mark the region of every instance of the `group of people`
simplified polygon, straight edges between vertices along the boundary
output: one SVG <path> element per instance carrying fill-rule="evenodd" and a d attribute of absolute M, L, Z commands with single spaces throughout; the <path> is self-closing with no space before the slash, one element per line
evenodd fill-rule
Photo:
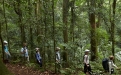
<path fill-rule="evenodd" d="M 91 69 L 89 58 L 89 56 L 90 50 L 86 49 L 84 55 L 84 60 L 83 58 L 84 64 L 84 73 L 88 75 L 90 75 Z M 23 48 L 22 46 L 20 53 L 21 51 L 21 54 L 24 59 L 25 60 L 29 61 L 29 56 L 27 47 L 27 43 L 23 43 Z M 109 69 L 108 71 L 111 75 L 113 73 L 114 69 L 115 66 L 118 70 L 118 68 L 113 62 L 114 58 L 115 57 L 111 55 L 109 58 L 108 64 L 109 66 L 108 70 Z M 5 54 L 4 58 L 5 56 L 4 60 L 5 58 L 9 63 L 11 56 L 11 55 L 9 51 L 7 46 L 8 42 L 6 41 L 3 42 L 4 46 L 4 56 Z M 35 57 L 37 62 L 40 66 L 41 68 L 42 66 L 42 57 L 40 55 L 39 48 L 35 48 L 36 54 L 35 52 Z M 60 51 L 59 53 L 60 48 L 59 47 L 55 47 L 57 48 L 54 50 L 56 50 L 56 54 L 55 59 L 56 57 L 56 63 L 59 64 L 60 62 Z"/>
<path fill-rule="evenodd" d="M 28 61 L 29 63 L 29 55 L 27 45 L 27 43 L 23 43 L 23 46 L 20 51 L 22 57 L 22 61 Z M 8 60 L 6 61 L 9 62 L 11 57 L 11 55 L 8 49 L 8 43 L 5 39 L 5 41 L 3 41 L 4 47 L 4 60 Z M 39 48 L 35 48 L 35 58 L 37 62 L 40 66 L 41 68 L 42 66 L 42 58 L 39 51 Z M 58 47 L 56 47 L 56 54 L 55 52 L 56 58 L 56 63 L 60 63 L 60 51 L 59 53 L 60 48 Z"/>
<path fill-rule="evenodd" d="M 29 63 L 29 56 L 27 47 L 27 43 L 23 43 L 23 47 L 21 49 L 22 58 L 24 58 L 24 61 L 28 61 Z M 35 57 L 37 62 L 40 66 L 41 68 L 42 66 L 42 58 L 39 51 L 39 48 L 35 48 Z"/>
<path fill-rule="evenodd" d="M 29 61 L 29 56 L 28 52 L 27 43 L 23 43 L 23 46 L 20 51 L 22 57 L 22 61 Z M 10 62 L 11 55 L 8 49 L 8 43 L 5 39 L 5 41 L 3 41 L 4 47 L 4 59 L 6 63 L 9 62 Z M 35 57 L 37 62 L 40 66 L 41 68 L 42 66 L 42 59 L 39 52 L 39 48 L 35 48 L 36 54 L 35 52 Z"/>
<path fill-rule="evenodd" d="M 91 71 L 92 73 L 91 68 L 89 60 L 89 56 L 90 50 L 86 49 L 85 52 L 83 62 L 84 60 L 84 73 L 87 75 L 91 75 Z M 107 72 L 109 72 L 109 74 L 113 74 L 114 72 L 114 68 L 119 69 L 114 63 L 113 60 L 114 60 L 114 56 L 112 54 L 110 57 L 109 55 L 108 64 L 108 68 Z"/>

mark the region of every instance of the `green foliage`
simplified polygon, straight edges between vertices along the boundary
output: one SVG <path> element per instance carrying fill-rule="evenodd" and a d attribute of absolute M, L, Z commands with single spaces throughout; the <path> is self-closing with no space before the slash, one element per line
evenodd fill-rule
<path fill-rule="evenodd" d="M 85 75 L 85 73 L 81 71 L 78 71 L 80 72 L 76 75 Z"/>
<path fill-rule="evenodd" d="M 74 69 L 68 68 L 60 70 L 61 74 L 64 75 L 62 74 L 67 75 L 71 75 L 76 74 Z"/>
<path fill-rule="evenodd" d="M 66 69 L 61 69 L 60 72 L 62 75 L 85 75 L 83 71 L 80 69 L 78 70 L 74 68 L 64 68 Z"/>
<path fill-rule="evenodd" d="M 109 35 L 108 35 L 107 31 L 100 27 L 101 28 L 97 28 L 96 30 L 97 36 L 96 37 L 98 44 L 98 45 L 103 44 L 103 45 L 107 44 L 109 39 Z"/>
<path fill-rule="evenodd" d="M 61 75 L 62 74 L 66 74 L 65 75 L 68 73 L 64 70 L 60 70 Z"/>
<path fill-rule="evenodd" d="M 43 71 L 45 69 L 40 68 L 39 64 L 35 63 L 26 63 L 25 65 L 28 67 L 32 68 L 34 70 L 39 70 Z"/>

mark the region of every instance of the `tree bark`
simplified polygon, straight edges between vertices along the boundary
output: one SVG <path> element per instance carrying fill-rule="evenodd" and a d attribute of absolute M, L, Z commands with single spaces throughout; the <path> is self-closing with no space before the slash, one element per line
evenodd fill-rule
<path fill-rule="evenodd" d="M 28 8 L 29 12 L 28 10 L 29 17 L 28 20 L 30 23 L 29 29 L 30 33 L 30 34 L 29 38 L 30 37 L 29 41 L 30 39 L 30 43 L 31 53 L 31 58 L 33 58 L 33 53 L 34 55 L 33 48 L 33 30 L 31 21 L 31 17 L 30 16 L 32 15 L 31 11 L 32 13 L 31 4 L 31 0 L 28 0 Z"/>
<path fill-rule="evenodd" d="M 68 43 L 68 14 L 69 4 L 69 0 L 63 0 L 63 33 L 64 43 Z M 67 52 L 64 46 L 64 50 L 65 50 L 63 54 L 63 61 L 66 63 L 67 63 L 67 58 L 68 60 L 67 56 Z M 63 66 L 68 66 L 68 64 L 63 64 L 65 65 Z"/>
<path fill-rule="evenodd" d="M 91 26 L 91 38 L 90 36 L 91 40 L 90 42 L 91 44 L 91 59 L 93 62 L 96 58 L 97 60 L 97 47 L 96 34 L 96 28 L 95 17 L 95 13 L 94 9 L 95 11 L 95 6 L 96 2 L 93 0 L 89 0 L 88 4 L 89 8 L 89 13 L 88 11 L 89 15 L 89 22 Z M 91 12 L 90 13 L 90 11 L 91 11 Z"/>
<path fill-rule="evenodd" d="M 44 6 L 44 0 L 43 3 L 39 0 L 37 0 L 35 3 L 35 11 L 36 23 L 35 22 L 36 26 L 35 24 L 36 28 L 36 32 L 37 40 L 37 45 L 39 45 L 42 40 L 42 37 L 44 37 L 40 35 L 43 35 L 44 33 L 42 26 L 41 27 L 42 21 L 42 12 L 41 14 L 42 7 L 42 3 Z M 40 21 L 41 21 L 41 22 L 40 23 Z"/>
<path fill-rule="evenodd" d="M 72 0 L 71 3 L 71 19 L 70 32 L 70 36 L 72 41 L 74 42 L 74 31 L 75 19 L 75 12 L 74 14 L 75 10 L 74 12 L 75 7 L 74 9 L 75 0 Z"/>
<path fill-rule="evenodd" d="M 9 44 L 9 39 L 8 34 L 8 27 L 6 15 L 5 2 L 5 0 L 3 0 L 3 5 L 4 17 L 6 29 L 6 38 L 4 39 L 7 39 L 8 43 Z M 10 52 L 10 44 L 9 46 L 8 44 L 8 48 Z"/>
<path fill-rule="evenodd" d="M 2 60 L 4 61 L 4 48 L 2 35 L 1 33 L 2 31 L 1 27 L 2 23 L 0 23 L 0 39 L 2 47 L 2 57 L 3 59 Z"/>
<path fill-rule="evenodd" d="M 52 0 L 52 19 L 53 29 L 52 27 L 53 31 L 53 49 L 55 53 L 55 45 L 56 47 L 55 40 L 55 16 L 54 7 L 55 3 L 54 5 L 54 0 Z M 57 73 L 57 67 L 55 62 L 55 73 Z M 54 57 L 55 61 L 56 63 L 56 53 Z M 49 48 L 48 49 L 49 51 Z"/>
<path fill-rule="evenodd" d="M 118 0 L 113 0 L 112 9 L 113 16 L 111 22 L 111 34 L 112 46 L 112 53 L 114 57 L 115 51 L 114 47 L 115 49 L 115 41 L 114 36 L 115 38 L 114 32 L 115 34 L 114 30 L 115 32 L 115 14 L 116 10 L 115 12 L 116 8 L 116 1 Z"/>

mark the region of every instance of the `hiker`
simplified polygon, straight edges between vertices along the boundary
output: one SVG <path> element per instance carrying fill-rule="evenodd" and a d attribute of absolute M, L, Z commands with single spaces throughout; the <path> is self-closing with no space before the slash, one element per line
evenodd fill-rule
<path fill-rule="evenodd" d="M 58 73 L 59 71 L 61 66 L 60 61 L 61 60 L 60 57 L 60 51 L 59 53 L 60 47 L 56 47 L 56 68 L 57 68 L 56 72 Z"/>
<path fill-rule="evenodd" d="M 120 69 L 113 63 L 114 58 L 115 57 L 111 55 L 109 58 L 109 63 L 108 61 L 109 67 L 109 73 L 112 74 L 114 73 L 114 66 L 116 69 Z"/>
<path fill-rule="evenodd" d="M 83 62 L 84 60 L 84 72 L 86 75 L 90 75 L 91 69 L 91 67 L 89 63 L 89 54 L 90 50 L 86 49 L 85 52 Z"/>
<path fill-rule="evenodd" d="M 29 61 L 28 49 L 27 48 L 27 43 L 23 43 L 23 47 L 21 49 L 22 59 L 25 61 Z"/>
<path fill-rule="evenodd" d="M 56 47 L 56 63 L 60 63 L 60 51 L 59 53 L 60 48 L 58 47 Z"/>
<path fill-rule="evenodd" d="M 35 55 L 37 62 L 40 66 L 41 68 L 42 66 L 42 59 L 40 55 L 39 48 L 35 48 L 36 52 Z"/>
<path fill-rule="evenodd" d="M 5 57 L 4 55 L 5 59 L 5 63 L 9 62 L 11 57 L 11 54 L 9 53 L 8 46 L 7 47 L 8 42 L 7 41 L 3 41 L 4 47 L 4 51 Z"/>

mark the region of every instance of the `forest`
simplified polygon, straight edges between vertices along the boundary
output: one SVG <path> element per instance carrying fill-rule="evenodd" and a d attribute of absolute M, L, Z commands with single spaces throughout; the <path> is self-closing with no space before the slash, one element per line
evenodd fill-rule
<path fill-rule="evenodd" d="M 0 68 L 0 75 L 23 75 L 25 75 L 24 74 L 19 74 L 19 70 L 15 73 L 10 70 L 13 66 L 15 69 L 19 69 L 18 67 L 21 67 L 27 70 L 28 73 L 24 73 L 27 75 L 85 75 L 83 71 L 84 63 L 83 65 L 83 60 L 84 54 L 86 49 L 90 50 L 89 57 L 90 55 L 90 63 L 92 70 L 92 71 L 97 74 L 91 74 L 94 75 L 109 75 L 106 73 L 102 73 L 104 70 L 102 66 L 102 62 L 103 58 L 109 58 L 110 55 L 113 55 L 115 59 L 114 58 L 114 62 L 120 69 L 121 67 L 121 32 L 121 0 L 0 0 L 0 18 L 1 16 L 0 23 Z M 26 62 L 22 63 L 21 60 L 21 54 L 20 52 L 24 42 L 28 43 L 27 44 L 28 52 L 30 61 L 26 63 Z M 11 62 L 7 64 L 4 63 L 4 44 L 3 42 L 5 39 L 8 43 L 8 49 L 11 55 Z M 40 66 L 36 63 L 35 56 L 35 52 L 36 52 L 35 48 L 39 48 L 39 50 L 42 60 L 42 67 L 38 67 Z M 55 57 L 56 59 L 56 47 L 60 47 L 60 64 L 59 73 L 58 71 L 58 67 L 55 62 L 56 62 Z M 121 75 L 121 71 L 115 69 L 115 75 Z M 32 74 L 29 74 L 29 71 L 33 71 L 34 72 L 30 72 Z M 34 74 L 35 71 L 37 71 L 37 74 Z M 101 72 L 102 74 L 98 74 Z"/>

